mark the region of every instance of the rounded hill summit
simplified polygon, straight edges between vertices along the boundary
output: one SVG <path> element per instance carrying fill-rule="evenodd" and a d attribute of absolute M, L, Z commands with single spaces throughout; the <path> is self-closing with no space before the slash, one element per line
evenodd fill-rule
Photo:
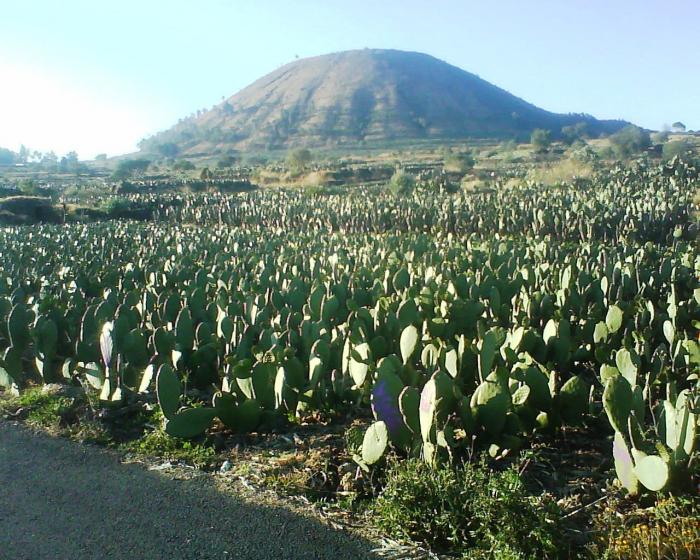
<path fill-rule="evenodd" d="M 182 120 L 175 126 L 144 141 L 144 148 L 173 143 L 182 153 L 209 153 L 232 148 L 239 150 L 284 149 L 295 147 L 320 147 L 413 140 L 526 137 L 535 128 L 549 129 L 556 135 L 562 127 L 584 121 L 590 135 L 613 132 L 626 124 L 622 121 L 602 121 L 585 114 L 556 114 L 537 107 L 470 73 L 426 54 L 393 50 L 364 49 L 342 52 L 297 60 L 266 75 L 211 109 Z"/>

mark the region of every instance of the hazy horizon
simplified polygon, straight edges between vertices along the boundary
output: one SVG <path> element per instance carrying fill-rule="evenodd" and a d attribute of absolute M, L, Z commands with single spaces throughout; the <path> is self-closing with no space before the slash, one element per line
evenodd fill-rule
<path fill-rule="evenodd" d="M 353 3 L 301 1 L 291 5 L 273 0 L 262 6 L 247 2 L 204 1 L 196 7 L 186 2 L 152 2 L 145 6 L 129 1 L 99 5 L 80 0 L 60 4 L 38 1 L 6 6 L 0 26 L 0 73 L 5 85 L 0 91 L 0 146 L 16 150 L 21 146 L 62 154 L 75 149 L 83 159 L 102 152 L 112 155 L 134 151 L 138 140 L 166 128 L 199 109 L 208 108 L 276 68 L 295 59 L 352 49 L 385 48 L 424 52 L 477 75 L 544 109 L 559 113 L 584 112 L 602 119 L 623 119 L 654 130 L 680 119 L 691 129 L 700 128 L 700 65 L 692 24 L 700 15 L 700 8 L 688 0 L 663 3 L 625 1 L 610 5 L 601 1 L 561 3 L 546 1 L 534 6 L 508 1 L 492 7 L 471 2 L 437 1 L 428 8 L 421 2 L 385 2 L 380 7 L 363 0 Z"/>

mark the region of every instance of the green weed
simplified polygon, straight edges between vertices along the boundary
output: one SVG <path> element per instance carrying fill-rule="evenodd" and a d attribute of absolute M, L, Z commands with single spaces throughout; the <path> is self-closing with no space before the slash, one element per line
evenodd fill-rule
<path fill-rule="evenodd" d="M 141 438 L 122 444 L 123 450 L 139 455 L 155 457 L 169 461 L 185 463 L 200 468 L 210 467 L 216 458 L 216 452 L 214 448 L 204 443 L 196 443 L 191 441 L 174 438 L 167 435 L 162 429 L 158 428 L 147 432 Z"/>
<path fill-rule="evenodd" d="M 16 400 L 17 405 L 16 410 L 23 408 L 27 409 L 27 413 L 26 420 L 28 424 L 33 426 L 51 429 L 57 429 L 69 422 L 76 417 L 79 403 L 77 399 L 56 394 L 42 392 L 42 387 L 36 387 L 25 390 Z"/>

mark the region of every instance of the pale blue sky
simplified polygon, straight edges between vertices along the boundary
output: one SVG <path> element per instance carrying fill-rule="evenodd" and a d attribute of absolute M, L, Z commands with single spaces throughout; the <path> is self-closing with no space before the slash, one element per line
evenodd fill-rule
<path fill-rule="evenodd" d="M 0 145 L 17 150 L 21 142 L 33 148 L 64 153 L 75 148 L 83 158 L 105 151 L 111 155 L 131 151 L 140 138 L 164 128 L 200 108 L 209 107 L 268 72 L 296 58 L 355 48 L 393 48 L 425 52 L 472 72 L 543 108 L 559 112 L 587 112 L 601 118 L 623 118 L 654 130 L 680 119 L 690 128 L 700 129 L 700 2 L 696 0 L 511 0 L 483 2 L 464 0 L 403 1 L 331 0 L 229 0 L 170 1 L 3 0 L 0 9 Z"/>

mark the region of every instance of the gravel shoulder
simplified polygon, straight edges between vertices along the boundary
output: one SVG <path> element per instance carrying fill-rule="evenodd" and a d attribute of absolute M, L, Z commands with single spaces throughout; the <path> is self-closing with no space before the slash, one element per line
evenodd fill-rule
<path fill-rule="evenodd" d="M 353 535 L 333 529 L 314 519 L 281 507 L 217 491 L 208 474 L 185 480 L 175 480 L 163 473 L 148 470 L 141 465 L 122 463 L 117 455 L 97 448 L 35 433 L 14 424 L 0 421 L 0 559 L 5 560 L 73 560 L 244 559 L 371 559 L 372 544 Z"/>

